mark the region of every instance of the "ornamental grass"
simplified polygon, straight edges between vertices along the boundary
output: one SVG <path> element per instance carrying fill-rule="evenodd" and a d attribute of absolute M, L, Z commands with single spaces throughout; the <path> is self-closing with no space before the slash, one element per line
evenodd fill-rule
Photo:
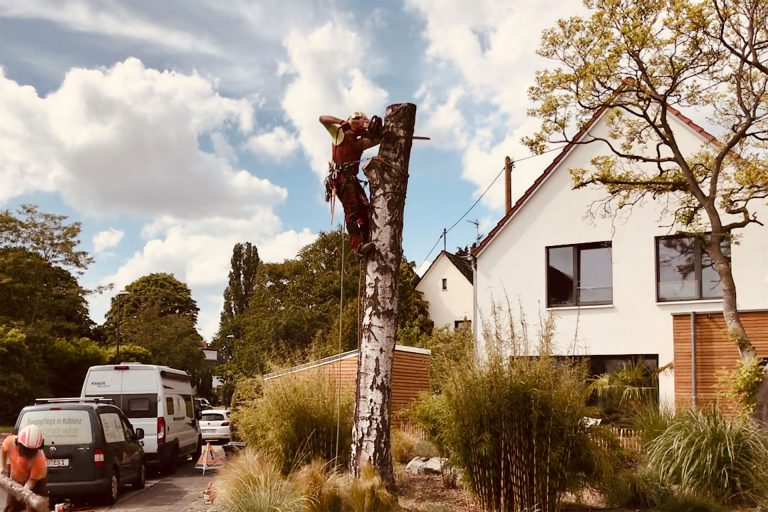
<path fill-rule="evenodd" d="M 241 406 L 234 414 L 233 420 L 237 425 L 237 431 L 244 441 L 260 453 L 271 458 L 286 475 L 296 468 L 317 458 L 342 466 L 346 465 L 349 459 L 351 442 L 353 401 L 351 392 L 338 391 L 334 377 L 320 372 L 314 373 L 306 373 L 285 375 L 265 382 L 261 397 Z"/>
<path fill-rule="evenodd" d="M 730 418 L 723 415 L 717 405 L 704 410 L 692 409 L 680 412 L 673 417 L 668 428 L 648 444 L 647 453 L 649 465 L 665 481 L 675 486 L 679 494 L 706 497 L 728 506 L 745 504 L 768 507 L 768 435 L 753 420 L 743 417 Z"/>

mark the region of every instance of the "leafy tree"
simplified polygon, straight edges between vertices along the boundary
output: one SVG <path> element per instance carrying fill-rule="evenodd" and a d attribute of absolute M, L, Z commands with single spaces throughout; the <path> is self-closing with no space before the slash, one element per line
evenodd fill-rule
<path fill-rule="evenodd" d="M 250 298 L 254 292 L 256 281 L 256 276 L 260 261 L 257 248 L 247 241 L 245 244 L 237 243 L 233 248 L 233 254 L 231 260 L 231 268 L 228 279 L 228 285 L 224 292 L 224 306 L 221 317 L 223 323 L 236 317 L 246 312 Z"/>
<path fill-rule="evenodd" d="M 26 342 L 25 335 L 18 329 L 0 325 L 0 423 L 11 424 L 15 421 L 19 410 L 33 400 L 40 392 L 43 387 L 44 379 L 31 377 L 46 375 L 41 370 L 36 355 L 30 348 Z"/>
<path fill-rule="evenodd" d="M 233 355 L 235 340 L 242 337 L 243 331 L 236 320 L 247 311 L 250 300 L 255 291 L 257 272 L 261 263 L 257 248 L 247 241 L 245 244 L 237 243 L 233 248 L 233 254 L 231 260 L 231 268 L 228 278 L 228 284 L 224 292 L 224 305 L 221 315 L 218 334 L 212 345 L 218 352 L 220 360 L 228 362 Z"/>
<path fill-rule="evenodd" d="M 42 354 L 42 358 L 45 368 L 49 369 L 48 387 L 50 391 L 49 395 L 64 397 L 79 396 L 88 368 L 95 365 L 106 364 L 110 361 L 108 351 L 93 340 L 86 338 L 58 339 L 51 343 L 47 344 L 46 349 Z"/>
<path fill-rule="evenodd" d="M 0 251 L 0 321 L 22 327 L 26 333 L 50 338 L 89 335 L 93 324 L 89 317 L 85 296 L 87 292 L 78 283 L 74 276 L 64 269 L 54 265 L 40 255 L 25 248 L 17 247 L 2 247 Z"/>
<path fill-rule="evenodd" d="M 723 313 L 730 337 L 737 345 L 744 363 L 756 354 L 740 320 L 736 306 L 736 288 L 729 259 L 722 249 L 722 241 L 734 240 L 735 231 L 754 223 L 761 224 L 753 208 L 768 196 L 768 167 L 765 155 L 768 120 L 768 74 L 758 71 L 768 55 L 764 18 L 755 21 L 750 33 L 729 25 L 743 6 L 764 6 L 764 1 L 736 1 L 723 11 L 724 4 L 710 2 L 642 0 L 596 0 L 585 3 L 594 11 L 590 17 L 565 19 L 544 33 L 539 53 L 558 62 L 557 68 L 540 72 L 529 93 L 536 106 L 530 112 L 543 120 L 539 133 L 525 140 L 533 150 L 542 151 L 547 143 L 568 142 L 603 145 L 607 153 L 592 160 L 591 167 L 571 170 L 575 189 L 598 184 L 609 194 L 604 207 L 630 208 L 647 198 L 665 201 L 672 225 L 683 233 L 701 237 L 719 275 L 723 294 Z M 709 120 L 719 137 L 692 154 L 686 153 L 670 119 L 674 109 L 693 107 L 710 113 Z M 610 138 L 602 138 L 590 133 L 576 141 L 570 130 L 585 126 L 593 116 L 603 112 L 610 129 Z M 732 41 L 735 47 L 730 49 L 725 42 Z"/>
<path fill-rule="evenodd" d="M 75 250 L 79 242 L 78 236 L 81 230 L 81 225 L 78 221 L 71 224 L 65 224 L 67 216 L 41 212 L 36 205 L 26 204 L 18 208 L 16 217 L 10 210 L 0 211 L 0 247 L 22 248 L 39 255 L 52 265 L 63 267 L 73 267 L 79 274 L 86 269 L 93 259 L 87 252 Z"/>
<path fill-rule="evenodd" d="M 152 355 L 153 363 L 171 366 L 188 371 L 194 377 L 198 376 L 202 368 L 204 343 L 195 326 L 199 310 L 187 285 L 176 279 L 173 275 L 164 273 L 153 273 L 138 279 L 124 288 L 128 294 L 120 298 L 120 329 L 121 343 L 135 344 L 148 350 Z M 118 298 L 114 297 L 104 326 L 111 346 L 116 345 L 116 337 Z"/>
<path fill-rule="evenodd" d="M 352 254 L 346 241 L 339 232 L 320 233 L 316 240 L 302 249 L 296 258 L 279 263 L 263 263 L 259 265 L 254 290 L 246 313 L 235 318 L 234 323 L 241 334 L 236 336 L 232 365 L 228 370 L 234 375 L 254 376 L 269 370 L 272 364 L 285 365 L 300 361 L 328 356 L 339 352 L 339 324 L 341 320 L 341 352 L 357 348 L 359 330 L 358 297 L 360 290 L 360 260 Z M 402 261 L 400 268 L 399 307 L 398 326 L 419 332 L 431 332 L 432 324 L 428 317 L 427 304 L 415 290 L 417 279 L 413 264 Z M 342 250 L 344 255 L 343 306 L 341 318 L 339 318 L 341 261 Z"/>

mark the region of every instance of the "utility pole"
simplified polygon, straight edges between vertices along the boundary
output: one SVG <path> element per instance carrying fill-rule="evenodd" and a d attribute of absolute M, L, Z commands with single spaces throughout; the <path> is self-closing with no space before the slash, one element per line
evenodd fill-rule
<path fill-rule="evenodd" d="M 390 440 L 392 367 L 397 323 L 399 265 L 402 259 L 403 216 L 408 180 L 409 163 L 417 105 L 406 103 L 387 106 L 383 137 L 378 156 L 371 159 L 363 170 L 370 184 L 371 223 L 371 238 L 375 244 L 375 249 L 366 260 L 366 281 L 361 303 L 362 315 L 353 432 L 351 467 L 353 474 L 359 475 L 364 463 L 371 463 L 391 489 L 394 485 Z"/>

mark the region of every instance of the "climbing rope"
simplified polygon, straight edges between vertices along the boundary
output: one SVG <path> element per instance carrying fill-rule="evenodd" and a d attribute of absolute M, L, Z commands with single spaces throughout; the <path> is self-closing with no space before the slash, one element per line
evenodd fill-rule
<path fill-rule="evenodd" d="M 340 273 L 340 295 L 339 318 L 338 355 L 342 352 L 343 319 L 344 299 L 344 267 L 345 257 L 343 228 L 341 224 L 339 228 L 341 242 L 340 247 L 341 260 Z M 335 460 L 338 464 L 339 453 L 340 433 L 340 410 L 341 388 L 341 363 L 339 359 L 337 363 L 336 398 L 336 422 L 337 420 L 336 433 Z"/>

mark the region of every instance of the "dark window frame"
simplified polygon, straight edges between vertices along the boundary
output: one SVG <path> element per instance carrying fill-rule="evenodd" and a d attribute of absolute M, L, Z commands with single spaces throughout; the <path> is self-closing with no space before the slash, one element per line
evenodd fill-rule
<path fill-rule="evenodd" d="M 546 272 L 545 273 L 545 292 L 547 308 L 562 308 L 588 306 L 613 305 L 612 245 L 612 241 L 601 241 L 599 242 L 594 242 L 554 245 L 545 247 Z M 610 250 L 611 262 L 610 268 L 611 274 L 611 296 L 609 300 L 586 301 L 580 300 L 579 291 L 581 282 L 580 267 L 580 255 L 582 250 L 597 249 L 599 248 L 606 248 Z M 561 303 L 553 304 L 550 294 L 550 250 L 555 249 L 570 248 L 572 249 L 572 258 L 574 275 L 572 292 L 573 300 L 568 303 Z"/>
<path fill-rule="evenodd" d="M 703 237 L 680 234 L 674 235 L 654 236 L 655 289 L 656 301 L 660 303 L 688 301 L 701 301 L 722 300 L 722 288 L 719 295 L 704 296 L 703 290 L 702 267 L 702 258 L 705 252 L 705 241 Z M 660 293 L 661 281 L 661 266 L 659 250 L 661 241 L 673 239 L 693 239 L 695 244 L 694 249 L 694 265 L 695 297 L 684 297 L 662 298 Z M 723 240 L 720 244 L 727 244 L 728 248 L 727 258 L 732 262 L 732 258 L 730 252 L 730 244 L 727 240 Z M 709 232 L 703 236 L 710 236 Z"/>

